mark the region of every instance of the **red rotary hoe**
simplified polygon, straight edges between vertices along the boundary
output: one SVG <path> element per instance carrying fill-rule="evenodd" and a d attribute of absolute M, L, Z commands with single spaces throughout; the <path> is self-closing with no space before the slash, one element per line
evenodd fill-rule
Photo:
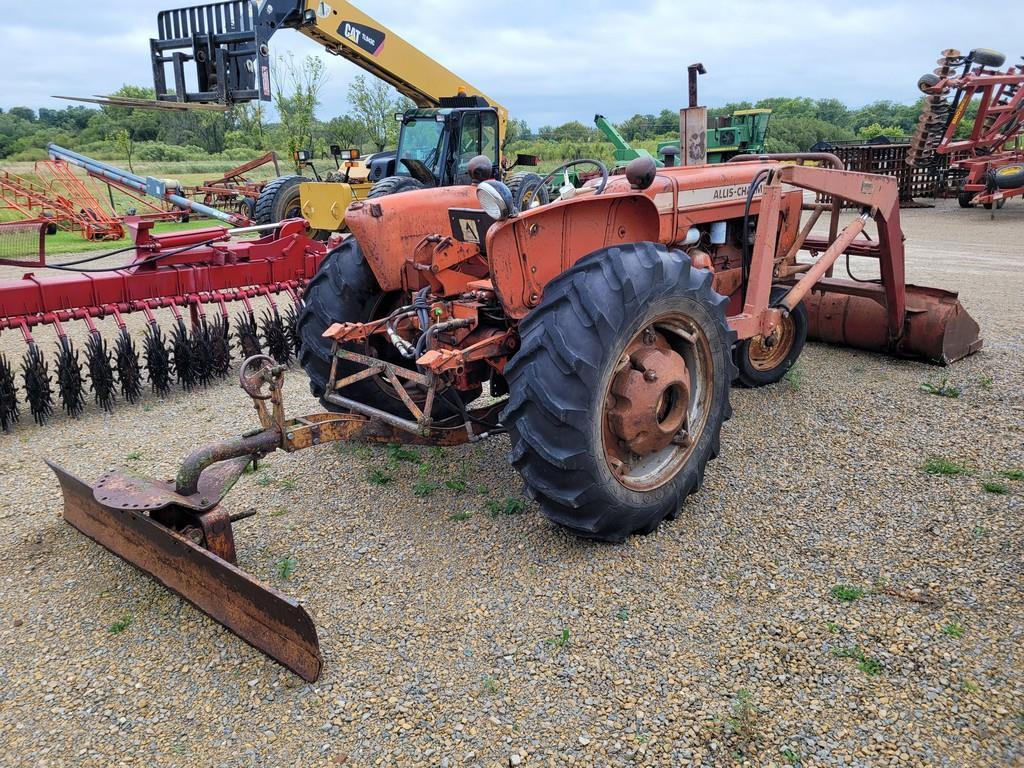
<path fill-rule="evenodd" d="M 1024 195 L 1024 64 L 1008 66 L 1004 71 L 1005 55 L 988 49 L 975 49 L 965 56 L 950 48 L 943 52 L 935 71 L 919 78 L 918 86 L 926 96 L 918 127 L 907 155 L 907 163 L 914 166 L 933 166 L 941 155 L 950 155 L 950 169 L 959 176 L 958 200 L 961 207 L 1001 208 L 1008 198 Z M 971 103 L 978 107 L 972 126 L 967 123 Z M 966 136 L 958 136 L 966 125 Z"/>
<path fill-rule="evenodd" d="M 66 413 L 76 418 L 85 408 L 87 383 L 98 406 L 110 411 L 118 396 L 131 403 L 140 397 L 146 382 L 157 395 L 169 392 L 175 382 L 188 391 L 229 374 L 233 346 L 243 358 L 266 351 L 285 364 L 297 355 L 298 339 L 295 326 L 302 286 L 317 271 L 326 247 L 308 238 L 304 221 L 294 220 L 276 225 L 232 229 L 221 226 L 155 235 L 151 232 L 154 222 L 130 217 L 126 220 L 134 241 L 129 261 L 121 267 L 95 266 L 113 254 L 105 253 L 58 264 L 48 264 L 44 256 L 27 262 L 24 258 L 0 259 L 2 264 L 55 272 L 53 278 L 28 271 L 19 279 L 0 281 L 0 331 L 19 332 L 27 346 L 17 377 L 23 385 L 24 399 L 34 420 L 42 426 L 51 417 L 57 399 Z M 20 410 L 16 373 L 7 357 L 0 353 L 0 428 L 6 430 L 19 420 Z M 40 327 L 52 327 L 57 339 L 54 377 L 42 348 L 32 333 Z M 79 320 L 88 328 L 84 362 L 64 326 Z M 144 313 L 147 323 L 140 350 L 125 324 L 126 315 Z M 103 318 L 113 318 L 118 328 L 112 350 L 96 323 Z M 161 327 L 158 314 L 170 314 L 171 327 L 168 333 Z M 242 308 L 231 323 L 228 306 L 236 302 Z"/>
<path fill-rule="evenodd" d="M 418 191 L 351 204 L 345 218 L 353 235 L 329 253 L 308 285 L 298 325 L 301 362 L 325 411 L 296 417 L 286 415 L 281 393 L 285 366 L 263 355 L 244 361 L 240 378 L 259 415 L 259 428 L 192 452 L 172 482 L 161 482 L 124 470 L 108 470 L 92 487 L 52 463 L 64 492 L 64 517 L 70 524 L 179 594 L 250 643 L 310 681 L 317 679 L 322 665 L 315 625 L 301 605 L 239 569 L 231 525 L 236 518 L 220 502 L 249 464 L 278 449 L 291 452 L 346 439 L 453 446 L 507 431 L 513 462 L 544 515 L 582 536 L 612 541 L 651 531 L 700 489 L 707 463 L 719 453 L 722 422 L 730 416 L 730 384 L 760 386 L 779 381 L 801 353 L 806 337 L 945 364 L 979 349 L 978 327 L 950 292 L 906 285 L 897 182 L 892 178 L 843 171 L 834 155 L 756 157 L 719 165 L 656 169 L 651 159 L 636 159 L 620 177 L 594 161 L 599 176 L 565 199 L 534 207 L 522 204 L 537 189 L 512 190 L 489 177 L 491 161 L 480 157 L 470 165 L 476 184 Z M 855 256 L 878 265 L 855 280 L 832 277 L 833 268 Z M 280 238 L 265 244 L 268 251 L 311 246 Z M 848 222 L 839 220 L 843 200 L 857 208 Z"/>

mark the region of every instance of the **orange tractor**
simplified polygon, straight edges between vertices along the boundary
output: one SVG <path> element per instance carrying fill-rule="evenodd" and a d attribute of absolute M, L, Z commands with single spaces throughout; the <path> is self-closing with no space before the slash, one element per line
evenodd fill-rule
<path fill-rule="evenodd" d="M 287 417 L 281 395 L 285 367 L 264 356 L 243 363 L 240 383 L 256 405 L 260 428 L 191 453 L 173 482 L 164 483 L 123 471 L 110 471 L 91 487 L 54 465 L 64 491 L 66 521 L 177 592 L 248 641 L 310 681 L 317 678 L 322 664 L 315 626 L 298 603 L 237 568 L 230 515 L 220 500 L 249 464 L 278 449 L 289 452 L 341 440 L 453 445 L 508 432 L 512 460 L 544 515 L 583 536 L 612 541 L 652 531 L 700 488 L 708 462 L 719 454 L 721 425 L 730 415 L 730 385 L 762 386 L 778 381 L 795 362 L 808 338 L 946 363 L 980 349 L 979 329 L 952 293 L 906 285 L 896 179 L 844 171 L 832 155 L 750 157 L 720 165 L 656 169 L 650 158 L 634 160 L 623 175 L 612 176 L 597 162 L 598 175 L 568 199 L 538 206 L 530 189 L 511 190 L 490 177 L 492 163 L 484 157 L 471 165 L 472 185 L 424 190 L 352 204 L 345 216 L 352 235 L 331 250 L 304 292 L 305 306 L 298 322 L 302 363 L 325 412 Z M 852 255 L 878 261 L 877 278 L 836 279 L 832 270 Z M 857 211 L 844 226 L 839 215 L 844 200 Z"/>

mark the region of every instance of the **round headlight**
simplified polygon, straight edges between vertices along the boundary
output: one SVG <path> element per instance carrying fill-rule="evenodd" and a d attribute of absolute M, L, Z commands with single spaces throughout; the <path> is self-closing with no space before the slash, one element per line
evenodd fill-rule
<path fill-rule="evenodd" d="M 484 181 L 477 186 L 477 197 L 481 207 L 491 218 L 500 221 L 510 217 L 513 210 L 513 203 L 511 191 L 505 184 L 495 181 Z"/>

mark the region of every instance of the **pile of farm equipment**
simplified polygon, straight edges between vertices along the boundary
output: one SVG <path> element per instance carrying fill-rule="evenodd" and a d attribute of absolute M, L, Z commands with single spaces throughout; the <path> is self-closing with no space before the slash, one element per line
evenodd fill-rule
<path fill-rule="evenodd" d="M 949 171 L 958 175 L 958 202 L 965 208 L 980 205 L 990 209 L 1002 207 L 1007 199 L 1024 195 L 1024 65 L 1012 65 L 1003 70 L 1005 55 L 988 49 L 975 49 L 965 56 L 953 48 L 943 52 L 934 71 L 921 77 L 917 84 L 925 96 L 922 112 L 906 162 L 916 166 L 935 166 L 942 157 L 949 157 Z M 977 113 L 965 137 L 957 137 L 958 129 L 965 125 L 969 105 L 977 103 Z"/>

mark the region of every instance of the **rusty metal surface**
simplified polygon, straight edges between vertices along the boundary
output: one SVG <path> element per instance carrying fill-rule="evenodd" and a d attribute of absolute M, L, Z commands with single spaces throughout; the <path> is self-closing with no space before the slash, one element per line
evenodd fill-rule
<path fill-rule="evenodd" d="M 251 456 L 247 455 L 218 463 L 208 467 L 200 473 L 196 490 L 190 494 L 180 494 L 175 491 L 175 483 L 171 481 L 159 481 L 125 469 L 110 469 L 101 476 L 95 485 L 96 501 L 111 508 L 124 510 L 153 511 L 173 504 L 196 512 L 203 512 L 215 506 L 231 488 L 251 461 Z"/>
<path fill-rule="evenodd" d="M 137 511 L 117 509 L 97 502 L 90 486 L 49 461 L 60 482 L 64 497 L 64 518 L 72 526 L 185 599 L 244 640 L 308 681 L 316 681 L 323 664 L 315 625 L 306 611 L 293 599 L 251 577 L 235 566 Z"/>

